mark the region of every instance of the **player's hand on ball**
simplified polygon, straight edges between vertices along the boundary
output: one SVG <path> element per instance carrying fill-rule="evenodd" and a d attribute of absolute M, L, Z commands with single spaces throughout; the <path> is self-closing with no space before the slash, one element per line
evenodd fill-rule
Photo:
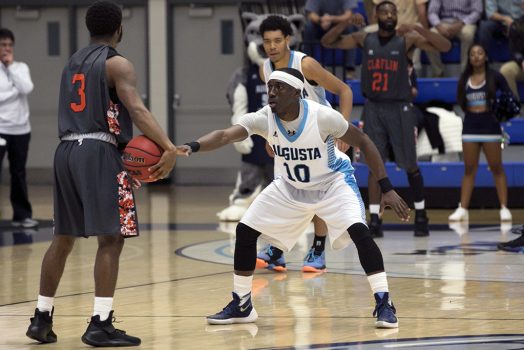
<path fill-rule="evenodd" d="M 177 147 L 164 151 L 158 163 L 149 168 L 150 174 L 150 178 L 155 181 L 166 178 L 174 166 L 176 162 L 176 158 L 178 151 Z"/>
<path fill-rule="evenodd" d="M 403 199 L 393 190 L 390 190 L 382 195 L 380 210 L 380 217 L 383 214 L 385 207 L 391 207 L 395 212 L 398 217 L 403 221 L 408 221 L 410 217 L 410 209 Z"/>
<path fill-rule="evenodd" d="M 132 184 L 131 184 L 133 189 L 137 189 L 141 188 L 142 184 L 141 184 L 140 180 L 134 178 L 130 179 L 132 180 Z"/>

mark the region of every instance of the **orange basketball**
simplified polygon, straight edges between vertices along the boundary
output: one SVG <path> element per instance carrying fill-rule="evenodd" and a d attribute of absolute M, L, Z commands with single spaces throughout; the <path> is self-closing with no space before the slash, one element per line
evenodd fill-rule
<path fill-rule="evenodd" d="M 134 178 L 144 182 L 151 182 L 155 180 L 149 179 L 150 173 L 148 168 L 158 163 L 163 152 L 162 148 L 153 141 L 144 135 L 140 135 L 135 137 L 129 142 L 124 150 L 122 158 L 125 167 L 129 174 Z"/>

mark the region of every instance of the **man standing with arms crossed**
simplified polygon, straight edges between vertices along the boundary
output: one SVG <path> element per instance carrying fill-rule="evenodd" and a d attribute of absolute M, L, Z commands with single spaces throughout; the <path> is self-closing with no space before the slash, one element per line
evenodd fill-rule
<path fill-rule="evenodd" d="M 360 32 L 340 37 L 348 23 L 340 23 L 326 34 L 321 41 L 322 45 L 331 48 L 351 49 L 357 47 L 363 48 L 362 73 L 361 81 L 363 94 L 367 99 L 363 110 L 364 131 L 376 145 L 384 161 L 388 159 L 389 145 L 393 150 L 395 161 L 400 168 L 405 169 L 414 198 L 414 206 L 416 210 L 414 236 L 429 236 L 428 221 L 425 209 L 425 202 L 423 178 L 417 163 L 416 150 L 416 116 L 413 110 L 411 88 L 409 81 L 407 53 L 413 46 L 425 50 L 447 51 L 451 46 L 449 40 L 416 24 L 410 25 L 401 25 L 396 31 L 397 19 L 396 5 L 390 1 L 382 1 L 376 8 L 379 30 L 375 33 Z M 379 216 L 380 200 L 380 189 L 375 176 L 370 172 L 368 181 L 370 220 L 369 228 L 373 237 L 383 237 L 382 222 Z"/>

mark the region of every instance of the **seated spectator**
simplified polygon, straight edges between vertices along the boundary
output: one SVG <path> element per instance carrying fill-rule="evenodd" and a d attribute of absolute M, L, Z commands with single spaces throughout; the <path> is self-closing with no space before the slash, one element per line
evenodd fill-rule
<path fill-rule="evenodd" d="M 425 28 L 429 28 L 427 16 L 427 6 L 428 0 L 391 0 L 391 2 L 395 4 L 397 8 L 397 30 L 403 25 L 420 24 Z M 420 58 L 421 51 L 416 48 L 408 53 L 408 54 L 413 62 L 415 69 L 420 71 L 421 67 Z M 378 24 L 371 24 L 365 28 L 366 33 L 378 31 Z M 385 0 L 372 0 L 375 5 L 377 5 Z"/>
<path fill-rule="evenodd" d="M 428 20 L 432 27 L 432 31 L 437 32 L 449 39 L 458 38 L 461 43 L 461 70 L 464 70 L 468 61 L 468 50 L 471 46 L 473 42 L 476 28 L 476 24 L 479 20 L 483 11 L 483 4 L 482 0 L 431 0 L 428 9 Z M 444 76 L 444 67 L 439 52 L 426 52 L 431 63 L 434 76 L 439 77 Z"/>
<path fill-rule="evenodd" d="M 477 31 L 477 42 L 482 46 L 489 50 L 492 39 L 494 35 L 498 35 L 500 37 L 507 37 L 511 26 L 515 20 L 524 15 L 524 1 L 520 0 L 486 0 L 485 10 L 487 19 L 480 21 L 478 30 Z"/>
<path fill-rule="evenodd" d="M 354 15 L 353 11 L 358 5 L 357 0 L 307 0 L 305 7 L 307 18 L 306 26 L 304 32 L 304 52 L 312 57 L 313 53 L 313 43 L 317 43 L 324 34 L 335 25 L 341 22 L 349 20 Z M 355 50 L 349 50 L 344 52 L 345 58 L 346 78 L 352 79 L 355 68 Z M 348 26 L 344 33 L 348 34 L 357 30 L 356 26 Z"/>
<path fill-rule="evenodd" d="M 517 20 L 513 22 L 510 28 L 509 39 L 510 45 L 510 49 L 512 56 L 512 60 L 506 63 L 500 68 L 500 72 L 505 78 L 510 88 L 514 94 L 522 100 L 523 96 L 518 95 L 517 81 L 524 81 L 524 15 Z"/>

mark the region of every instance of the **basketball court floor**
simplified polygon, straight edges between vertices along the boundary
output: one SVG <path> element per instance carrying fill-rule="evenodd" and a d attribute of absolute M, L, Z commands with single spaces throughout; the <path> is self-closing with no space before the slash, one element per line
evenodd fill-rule
<path fill-rule="evenodd" d="M 382 250 L 389 278 L 389 288 L 399 316 L 400 329 L 396 330 L 375 330 L 373 316 L 374 300 L 353 246 L 341 251 L 327 250 L 328 272 L 323 274 L 305 274 L 301 272 L 302 260 L 312 240 L 312 234 L 307 234 L 287 256 L 288 273 L 279 274 L 268 271 L 256 271 L 253 284 L 254 303 L 260 317 L 255 324 L 216 326 L 207 325 L 204 317 L 220 310 L 231 300 L 233 237 L 229 232 L 235 225 L 219 225 L 215 213 L 227 205 L 230 187 L 150 187 L 137 191 L 141 237 L 127 240 L 120 263 L 121 267 L 114 304 L 116 321 L 115 326 L 141 338 L 143 349 L 426 349 L 524 349 L 524 255 L 496 251 L 497 242 L 516 238 L 507 227 L 500 227 L 497 210 L 479 210 L 470 212 L 470 228 L 458 225 L 451 230 L 445 220 L 452 210 L 433 210 L 429 212 L 432 225 L 431 237 L 414 239 L 409 225 L 400 223 L 389 211 L 385 216 L 386 228 L 385 237 L 377 241 Z M 40 346 L 24 336 L 36 304 L 41 260 L 52 236 L 52 190 L 50 186 L 34 186 L 29 189 L 36 217 L 43 222 L 38 230 L 13 230 L 7 221 L 11 214 L 6 186 L 0 189 L 0 290 L 0 349 L 88 349 L 80 340 L 92 312 L 93 294 L 93 269 L 96 239 L 79 239 L 70 257 L 55 300 L 54 329 L 58 336 L 58 343 Z M 515 226 L 524 223 L 524 210 L 512 210 Z"/>

